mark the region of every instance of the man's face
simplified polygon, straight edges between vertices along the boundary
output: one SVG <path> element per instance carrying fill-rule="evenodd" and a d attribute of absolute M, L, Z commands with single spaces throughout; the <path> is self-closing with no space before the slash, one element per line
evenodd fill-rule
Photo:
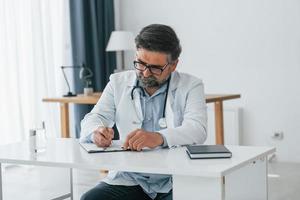
<path fill-rule="evenodd" d="M 147 88 L 158 88 L 166 82 L 172 72 L 176 69 L 177 61 L 174 63 L 169 63 L 167 54 L 163 53 L 150 51 L 143 49 L 138 49 L 136 53 L 136 61 L 147 65 L 148 66 L 150 65 L 156 67 L 154 68 L 163 69 L 163 71 L 159 70 L 155 70 L 155 71 L 159 71 L 161 74 L 154 73 L 154 69 L 152 73 L 148 68 L 144 71 L 136 70 L 138 79 L 141 81 L 142 87 Z"/>

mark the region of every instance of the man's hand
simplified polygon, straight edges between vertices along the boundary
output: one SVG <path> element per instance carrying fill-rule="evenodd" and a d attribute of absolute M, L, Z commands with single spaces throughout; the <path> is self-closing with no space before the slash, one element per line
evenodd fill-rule
<path fill-rule="evenodd" d="M 125 142 L 123 146 L 126 149 L 128 149 L 140 151 L 145 147 L 154 148 L 163 144 L 163 138 L 161 134 L 154 132 L 148 132 L 144 130 L 140 129 L 138 129 L 128 134 L 130 135 L 128 135 L 126 138 Z"/>
<path fill-rule="evenodd" d="M 99 128 L 95 130 L 93 135 L 94 143 L 99 147 L 109 147 L 111 144 L 112 140 L 114 136 L 114 132 L 112 128 L 103 127 L 99 127 Z"/>

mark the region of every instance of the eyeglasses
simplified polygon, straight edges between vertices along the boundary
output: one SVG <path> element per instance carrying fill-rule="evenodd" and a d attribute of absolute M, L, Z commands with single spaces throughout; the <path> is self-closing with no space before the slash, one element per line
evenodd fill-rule
<path fill-rule="evenodd" d="M 140 71 L 146 71 L 144 70 L 149 69 L 149 70 L 152 74 L 161 75 L 164 70 L 170 63 L 166 63 L 164 66 L 154 65 L 150 65 L 140 61 L 135 61 L 133 62 L 135 69 L 136 69 Z"/>

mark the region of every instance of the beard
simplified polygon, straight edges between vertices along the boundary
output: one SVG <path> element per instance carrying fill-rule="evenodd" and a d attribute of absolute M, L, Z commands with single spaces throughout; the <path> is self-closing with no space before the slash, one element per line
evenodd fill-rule
<path fill-rule="evenodd" d="M 145 77 L 141 74 L 137 74 L 137 79 L 138 79 L 141 86 L 141 87 L 146 88 L 158 88 L 165 84 L 167 82 L 168 78 L 164 79 L 160 81 L 155 77 L 152 75 L 148 77 Z"/>

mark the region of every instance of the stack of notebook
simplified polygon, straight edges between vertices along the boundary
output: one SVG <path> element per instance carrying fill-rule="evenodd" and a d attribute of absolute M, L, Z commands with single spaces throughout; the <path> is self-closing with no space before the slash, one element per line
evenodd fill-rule
<path fill-rule="evenodd" d="M 187 153 L 191 159 L 199 159 L 216 158 L 228 158 L 232 157 L 232 154 L 225 146 L 221 145 L 189 145 L 186 147 L 187 149 L 186 151 Z"/>

